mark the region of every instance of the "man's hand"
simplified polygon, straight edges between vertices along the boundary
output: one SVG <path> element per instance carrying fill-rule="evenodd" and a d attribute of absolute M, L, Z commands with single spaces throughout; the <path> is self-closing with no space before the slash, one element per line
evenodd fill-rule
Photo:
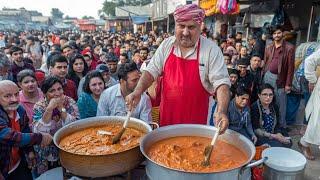
<path fill-rule="evenodd" d="M 127 96 L 126 97 L 126 104 L 129 111 L 131 111 L 137 106 L 140 101 L 141 97 L 141 94 L 136 92 L 135 90 L 134 92 L 133 92 Z"/>
<path fill-rule="evenodd" d="M 258 140 L 257 136 L 253 135 L 252 138 L 253 143 L 256 144 L 257 140 Z"/>
<path fill-rule="evenodd" d="M 28 164 L 28 168 L 31 169 L 36 166 L 37 162 L 36 161 L 36 157 L 33 151 L 29 152 L 27 159 L 28 158 L 27 160 Z"/>
<path fill-rule="evenodd" d="M 291 86 L 285 86 L 285 91 L 287 94 L 291 92 Z"/>
<path fill-rule="evenodd" d="M 49 103 L 47 107 L 47 109 L 51 109 L 52 110 L 58 107 L 60 102 L 60 98 L 52 98 Z"/>
<path fill-rule="evenodd" d="M 312 92 L 315 86 L 315 83 L 309 83 L 308 85 L 309 89 L 309 93 L 313 93 Z"/>
<path fill-rule="evenodd" d="M 41 133 L 42 135 L 41 147 L 45 147 L 51 144 L 52 140 L 52 136 L 50 134 L 46 133 Z"/>
<path fill-rule="evenodd" d="M 229 124 L 229 121 L 227 115 L 224 113 L 217 112 L 214 114 L 215 126 L 218 126 L 220 122 L 220 130 L 219 134 L 223 134 L 227 129 Z"/>

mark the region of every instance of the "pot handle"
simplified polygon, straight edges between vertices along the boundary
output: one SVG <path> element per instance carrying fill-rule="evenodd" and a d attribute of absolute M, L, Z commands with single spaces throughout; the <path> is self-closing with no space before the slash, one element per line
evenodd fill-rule
<path fill-rule="evenodd" d="M 268 157 L 265 157 L 259 160 L 249 164 L 245 166 L 240 169 L 238 178 L 239 180 L 242 178 L 240 178 L 245 170 L 249 168 L 255 167 L 260 165 L 264 163 L 264 162 L 268 160 Z"/>
<path fill-rule="evenodd" d="M 152 130 L 157 129 L 159 128 L 159 124 L 154 122 L 149 122 L 149 124 L 152 128 Z"/>

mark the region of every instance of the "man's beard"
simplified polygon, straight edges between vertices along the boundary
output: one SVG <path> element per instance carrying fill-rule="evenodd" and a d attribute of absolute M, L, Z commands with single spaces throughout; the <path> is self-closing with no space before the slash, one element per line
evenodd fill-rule
<path fill-rule="evenodd" d="M 4 110 L 9 111 L 13 111 L 18 109 L 19 105 L 18 103 L 14 103 L 9 105 L 5 107 L 4 106 Z"/>

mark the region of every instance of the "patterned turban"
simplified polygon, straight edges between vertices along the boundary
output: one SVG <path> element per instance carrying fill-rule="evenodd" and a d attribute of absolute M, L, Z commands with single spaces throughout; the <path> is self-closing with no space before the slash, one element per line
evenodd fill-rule
<path fill-rule="evenodd" d="M 204 10 L 200 8 L 200 7 L 195 4 L 186 4 L 188 5 L 178 6 L 174 12 L 174 18 L 176 22 L 180 22 L 192 20 L 199 24 L 200 24 L 203 22 L 205 15 L 205 14 Z"/>

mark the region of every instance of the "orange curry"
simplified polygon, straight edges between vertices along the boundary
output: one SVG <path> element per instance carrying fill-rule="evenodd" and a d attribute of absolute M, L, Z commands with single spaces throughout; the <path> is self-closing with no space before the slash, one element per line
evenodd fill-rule
<path fill-rule="evenodd" d="M 124 151 L 132 148 L 138 146 L 140 139 L 145 133 L 132 128 L 127 128 L 121 138 L 119 143 L 115 144 L 112 144 L 112 138 L 122 129 L 122 124 L 111 124 L 109 125 L 94 127 L 75 132 L 65 137 L 64 136 L 58 145 L 64 150 L 71 153 L 83 155 L 102 155 L 111 154 Z"/>
<path fill-rule="evenodd" d="M 204 150 L 206 146 L 210 144 L 211 140 L 210 138 L 190 136 L 182 136 L 180 137 L 176 137 L 170 138 L 163 140 L 157 142 L 151 146 L 147 153 L 150 158 L 154 161 L 162 165 L 175 169 L 177 169 L 189 172 L 218 172 L 233 169 L 242 166 L 248 159 L 247 155 L 240 150 L 236 147 L 221 140 L 217 140 L 213 149 L 210 160 L 210 165 L 206 167 L 202 166 L 201 163 L 204 159 Z"/>

